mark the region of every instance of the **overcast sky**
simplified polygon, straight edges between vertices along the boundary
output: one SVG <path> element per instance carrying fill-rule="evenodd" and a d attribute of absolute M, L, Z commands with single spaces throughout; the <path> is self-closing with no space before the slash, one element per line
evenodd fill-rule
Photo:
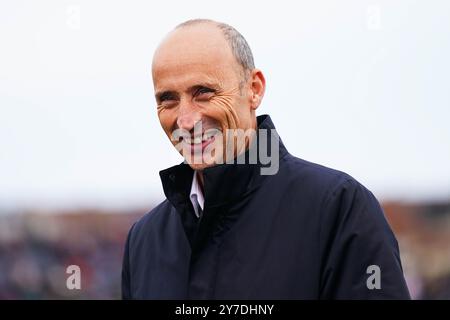
<path fill-rule="evenodd" d="M 163 36 L 177 24 L 187 19 L 202 17 L 224 21 L 236 27 L 246 38 L 252 48 L 256 65 L 264 72 L 267 84 L 266 96 L 257 114 L 269 113 L 289 151 L 298 157 L 345 171 L 371 189 L 380 200 L 415 200 L 450 199 L 450 1 L 389 1 L 167 1 L 0 1 L 0 207 L 7 208 L 34 206 L 120 206 L 150 205 L 164 198 L 158 172 L 181 161 L 162 130 L 157 119 L 150 69 L 152 53 Z"/>

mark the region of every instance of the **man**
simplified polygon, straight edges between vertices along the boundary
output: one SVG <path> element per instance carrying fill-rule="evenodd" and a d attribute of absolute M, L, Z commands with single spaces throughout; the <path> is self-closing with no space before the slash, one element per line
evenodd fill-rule
<path fill-rule="evenodd" d="M 254 67 L 252 54 L 245 39 L 231 26 L 209 20 L 190 20 L 176 27 L 162 42 L 154 54 L 152 72 L 159 119 L 166 134 L 185 159 L 184 163 L 159 172 L 167 199 L 133 225 L 126 241 L 122 275 L 122 296 L 127 299 L 382 299 L 409 299 L 409 294 L 404 279 L 396 240 L 375 197 L 364 187 L 347 174 L 299 159 L 289 154 L 281 141 L 269 116 L 256 117 L 255 112 L 264 97 L 265 80 L 262 72 Z"/>

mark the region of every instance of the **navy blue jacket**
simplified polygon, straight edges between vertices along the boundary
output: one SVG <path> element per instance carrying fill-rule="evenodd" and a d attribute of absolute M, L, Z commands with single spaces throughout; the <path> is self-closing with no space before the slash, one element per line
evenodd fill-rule
<path fill-rule="evenodd" d="M 371 192 L 347 174 L 299 159 L 289 154 L 280 139 L 278 174 L 272 175 L 260 175 L 260 164 L 222 164 L 203 170 L 205 205 L 202 217 L 198 221 L 189 198 L 193 170 L 184 163 L 159 172 L 167 199 L 132 226 L 126 242 L 122 274 L 122 298 L 127 299 L 410 299 L 403 275 L 397 242 L 376 199 Z M 268 115 L 258 117 L 258 128 L 275 130 L 274 125 Z M 374 288 L 374 276 L 378 277 L 378 285 Z"/>

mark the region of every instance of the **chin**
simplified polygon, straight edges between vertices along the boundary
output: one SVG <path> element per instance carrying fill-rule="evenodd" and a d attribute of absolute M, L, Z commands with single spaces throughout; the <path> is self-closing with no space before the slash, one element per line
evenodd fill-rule
<path fill-rule="evenodd" d="M 214 163 L 206 163 L 196 164 L 188 163 L 190 167 L 194 170 L 199 171 L 200 169 L 200 171 L 206 168 L 211 167 L 217 165 Z"/>
<path fill-rule="evenodd" d="M 214 167 L 216 164 L 215 162 L 211 163 L 210 162 L 208 163 L 189 163 L 186 159 L 187 164 L 194 170 L 202 170 L 210 167 Z"/>

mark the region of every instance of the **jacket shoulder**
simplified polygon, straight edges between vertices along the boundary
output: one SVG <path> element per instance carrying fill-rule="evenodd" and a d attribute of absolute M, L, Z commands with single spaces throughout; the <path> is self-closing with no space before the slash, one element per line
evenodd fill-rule
<path fill-rule="evenodd" d="M 333 192 L 337 188 L 343 185 L 348 184 L 362 186 L 357 180 L 350 175 L 344 172 L 315 163 L 304 160 L 291 155 L 289 155 L 283 160 L 284 165 L 280 166 L 281 179 L 285 179 L 298 188 L 312 193 L 318 195 L 326 196 Z"/>
<path fill-rule="evenodd" d="M 143 216 L 134 223 L 129 232 L 130 233 L 130 237 L 132 241 L 138 237 L 143 234 L 147 234 L 148 232 L 158 228 L 163 223 L 165 219 L 167 219 L 171 212 L 174 208 L 167 199 L 166 199 L 159 204 Z"/>

